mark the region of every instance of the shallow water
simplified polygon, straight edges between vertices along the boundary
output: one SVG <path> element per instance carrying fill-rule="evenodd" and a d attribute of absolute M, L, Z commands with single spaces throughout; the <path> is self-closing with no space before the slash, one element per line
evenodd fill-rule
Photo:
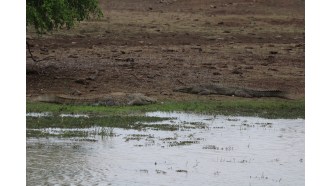
<path fill-rule="evenodd" d="M 305 121 L 301 119 L 290 120 L 284 119 L 267 119 L 251 117 L 236 117 L 201 115 L 181 113 L 171 113 L 155 112 L 146 114 L 152 116 L 171 117 L 176 118 L 169 121 L 158 122 L 161 124 L 171 124 L 183 126 L 177 131 L 164 131 L 147 129 L 142 131 L 113 128 L 114 136 L 103 137 L 98 135 L 87 138 L 72 138 L 68 139 L 58 138 L 27 138 L 27 185 L 160 185 L 231 185 L 235 186 L 250 185 L 280 185 L 291 186 L 304 185 L 304 159 L 305 155 L 304 146 Z M 96 130 L 94 128 L 78 130 Z"/>
<path fill-rule="evenodd" d="M 47 117 L 54 116 L 51 113 L 47 112 L 43 112 L 39 113 L 35 112 L 29 112 L 31 113 L 26 113 L 26 116 L 31 117 Z M 58 116 L 62 117 L 66 117 L 81 118 L 81 117 L 85 118 L 89 118 L 89 116 L 85 114 L 61 114 Z"/>
<path fill-rule="evenodd" d="M 32 112 L 30 113 L 26 113 L 26 116 L 31 117 L 43 117 L 52 116 L 52 114 L 48 112 L 36 113 L 37 112 Z"/>

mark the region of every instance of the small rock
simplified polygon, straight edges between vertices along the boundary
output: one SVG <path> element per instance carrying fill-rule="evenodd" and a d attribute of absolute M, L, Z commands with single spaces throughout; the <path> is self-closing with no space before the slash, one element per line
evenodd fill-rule
<path fill-rule="evenodd" d="M 245 67 L 245 69 L 254 69 L 254 67 L 252 66 L 249 66 Z"/>
<path fill-rule="evenodd" d="M 135 61 L 134 58 L 115 58 L 116 61 L 121 61 L 130 62 L 134 62 Z"/>
<path fill-rule="evenodd" d="M 279 70 L 272 68 L 267 69 L 270 71 L 277 71 Z"/>
<path fill-rule="evenodd" d="M 173 95 L 173 94 L 166 91 L 163 91 L 159 94 L 169 96 Z"/>
<path fill-rule="evenodd" d="M 233 70 L 232 73 L 233 74 L 243 74 L 243 72 L 242 72 L 238 69 L 237 68 Z"/>
<path fill-rule="evenodd" d="M 48 49 L 44 47 L 39 49 L 41 50 L 39 51 L 48 52 Z"/>
<path fill-rule="evenodd" d="M 150 79 L 154 79 L 155 77 L 155 75 L 147 75 L 147 78 Z"/>
<path fill-rule="evenodd" d="M 80 38 L 85 38 L 86 36 L 87 35 L 78 34 L 77 37 Z"/>
<path fill-rule="evenodd" d="M 26 37 L 27 40 L 32 40 L 34 38 L 32 36 L 28 35 Z"/>
<path fill-rule="evenodd" d="M 78 58 L 78 56 L 76 55 L 69 55 L 68 58 Z"/>
<path fill-rule="evenodd" d="M 222 75 L 218 72 L 213 72 L 213 75 Z"/>
<path fill-rule="evenodd" d="M 70 94 L 74 96 L 79 96 L 83 94 L 79 91 L 80 90 L 75 89 L 73 90 L 72 90 Z"/>
<path fill-rule="evenodd" d="M 49 55 L 49 53 L 47 52 L 40 52 L 41 55 Z"/>
<path fill-rule="evenodd" d="M 88 85 L 89 84 L 87 80 L 85 79 L 78 79 L 74 81 L 76 82 L 75 83 L 81 84 L 84 85 Z"/>
<path fill-rule="evenodd" d="M 216 6 L 214 5 L 210 5 L 210 8 L 216 8 Z"/>
<path fill-rule="evenodd" d="M 40 73 L 36 70 L 31 68 L 32 69 L 28 68 L 26 70 L 26 75 L 36 75 Z"/>
<path fill-rule="evenodd" d="M 202 48 L 200 47 L 191 47 L 191 49 L 198 50 L 200 52 L 202 52 Z"/>
<path fill-rule="evenodd" d="M 291 48 L 285 48 L 282 50 L 290 51 L 294 49 Z"/>
<path fill-rule="evenodd" d="M 269 55 L 266 59 L 265 57 L 265 60 L 270 61 L 274 61 L 275 60 L 275 56 L 270 55 L 270 57 Z"/>
<path fill-rule="evenodd" d="M 86 80 L 90 80 L 94 81 L 95 80 L 97 76 L 96 75 L 92 75 L 87 78 L 86 79 Z"/>
<path fill-rule="evenodd" d="M 276 51 L 271 51 L 268 53 L 273 54 L 278 54 L 278 52 Z"/>

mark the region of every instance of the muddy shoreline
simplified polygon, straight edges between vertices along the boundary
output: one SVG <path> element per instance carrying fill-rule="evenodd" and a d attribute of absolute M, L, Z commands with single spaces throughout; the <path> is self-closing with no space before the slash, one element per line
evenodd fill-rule
<path fill-rule="evenodd" d="M 60 94 L 90 96 L 115 92 L 134 93 L 138 92 L 162 100 L 175 100 L 179 101 L 201 99 L 201 96 L 172 92 L 175 88 L 197 84 L 205 84 L 210 83 L 259 89 L 272 89 L 288 91 L 293 99 L 304 99 L 305 83 L 305 58 L 304 4 L 297 0 L 269 2 L 265 1 L 255 1 L 247 2 L 238 0 L 234 2 L 192 1 L 188 3 L 176 1 L 167 1 L 163 3 L 152 1 L 110 1 L 112 2 L 101 1 L 104 17 L 99 20 L 91 20 L 82 22 L 71 30 L 61 30 L 39 37 L 29 28 L 27 34 L 33 55 L 39 59 L 48 59 L 34 64 L 27 51 L 27 97 L 45 94 Z M 232 99 L 224 96 L 208 96 L 207 99 Z"/>

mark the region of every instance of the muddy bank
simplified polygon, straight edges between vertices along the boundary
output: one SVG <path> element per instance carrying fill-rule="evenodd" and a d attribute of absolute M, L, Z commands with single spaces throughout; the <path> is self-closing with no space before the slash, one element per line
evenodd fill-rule
<path fill-rule="evenodd" d="M 227 86 L 246 87 L 254 89 L 279 90 L 287 90 L 292 98 L 303 99 L 305 88 L 305 54 L 304 3 L 297 0 L 269 2 L 263 1 L 246 2 L 241 0 L 216 2 L 210 1 L 192 1 L 188 3 L 176 1 L 138 1 L 127 0 L 121 1 L 101 2 L 104 16 L 101 20 L 90 20 L 81 23 L 71 30 L 62 30 L 38 37 L 29 28 L 27 33 L 33 54 L 39 59 L 48 58 L 34 65 L 27 52 L 27 96 L 34 96 L 44 94 L 68 94 L 79 93 L 85 96 L 92 96 L 114 92 L 138 92 L 163 100 L 195 100 L 197 96 L 184 94 L 171 91 L 177 87 L 198 84 L 220 83 Z"/>

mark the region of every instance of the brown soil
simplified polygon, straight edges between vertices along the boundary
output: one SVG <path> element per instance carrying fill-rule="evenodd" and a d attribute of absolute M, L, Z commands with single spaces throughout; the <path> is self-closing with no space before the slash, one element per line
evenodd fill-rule
<path fill-rule="evenodd" d="M 275 1 L 263 0 L 226 0 L 222 1 L 204 0 L 105 0 L 101 1 L 104 17 L 99 20 L 91 20 L 79 23 L 73 30 L 61 30 L 38 37 L 31 28 L 27 33 L 28 39 L 34 56 L 40 59 L 49 58 L 34 64 L 27 51 L 27 96 L 33 96 L 48 93 L 74 94 L 87 96 L 112 92 L 140 92 L 159 99 L 172 99 L 179 100 L 194 99 L 199 96 L 173 92 L 174 88 L 186 85 L 209 83 L 215 83 L 261 89 L 276 89 L 288 91 L 293 98 L 298 99 L 304 98 L 305 84 L 305 61 L 304 0 L 279 0 Z"/>

